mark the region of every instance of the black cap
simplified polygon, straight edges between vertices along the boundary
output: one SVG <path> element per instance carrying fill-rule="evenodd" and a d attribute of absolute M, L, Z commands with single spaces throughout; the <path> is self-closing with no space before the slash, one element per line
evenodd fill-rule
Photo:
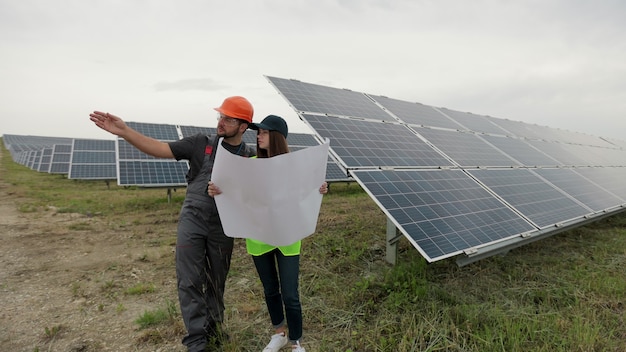
<path fill-rule="evenodd" d="M 286 139 L 288 134 L 288 129 L 286 121 L 282 117 L 275 115 L 268 115 L 263 119 L 261 123 L 251 123 L 247 126 L 251 129 L 255 130 L 262 129 L 272 131 L 277 131 L 282 134 Z"/>

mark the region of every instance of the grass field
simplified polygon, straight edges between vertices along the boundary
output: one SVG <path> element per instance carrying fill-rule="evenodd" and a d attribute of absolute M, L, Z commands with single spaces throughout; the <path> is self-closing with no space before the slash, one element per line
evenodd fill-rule
<path fill-rule="evenodd" d="M 626 351 L 626 214 L 622 213 L 583 227 L 556 235 L 514 250 L 503 256 L 494 256 L 460 268 L 453 259 L 428 264 L 406 240 L 400 240 L 398 262 L 394 267 L 384 262 L 386 218 L 357 183 L 332 184 L 330 193 L 324 197 L 316 234 L 304 241 L 301 263 L 301 293 L 304 315 L 305 345 L 308 351 L 605 351 Z M 103 182 L 70 181 L 61 176 L 38 173 L 12 162 L 9 153 L 3 148 L 1 176 L 22 199 L 16 206 L 23 212 L 39 212 L 46 207 L 53 206 L 63 212 L 86 214 L 110 220 L 117 230 L 133 233 L 134 241 L 150 241 L 151 246 L 171 246 L 175 238 L 175 223 L 185 189 L 176 191 L 170 204 L 167 200 L 165 190 L 125 188 L 112 184 L 108 189 Z M 240 248 L 234 257 L 227 287 L 227 328 L 232 337 L 225 351 L 260 351 L 266 342 L 264 337 L 258 338 L 259 325 L 269 334 L 269 319 L 265 310 L 249 308 L 262 306 L 262 291 L 247 255 Z M 135 319 L 136 326 L 142 333 L 136 342 L 138 346 L 153 346 L 155 351 L 164 339 L 180 339 L 181 327 L 176 295 L 172 296 Z M 138 287 L 118 287 L 126 294 L 110 298 L 153 295 L 159 288 L 148 283 Z M 172 255 L 150 258 L 152 265 L 174 272 Z M 152 232 L 145 239 L 139 229 L 148 221 Z M 248 286 L 236 284 L 250 281 Z M 102 295 L 111 293 L 103 288 Z"/>

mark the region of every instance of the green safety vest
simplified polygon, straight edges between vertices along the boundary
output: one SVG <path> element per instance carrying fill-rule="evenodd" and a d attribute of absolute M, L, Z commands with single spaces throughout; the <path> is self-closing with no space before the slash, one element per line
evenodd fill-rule
<path fill-rule="evenodd" d="M 246 243 L 247 252 L 254 256 L 259 256 L 269 252 L 277 248 L 280 250 L 283 255 L 288 256 L 300 255 L 301 244 L 300 240 L 290 245 L 282 246 L 274 246 L 263 242 L 258 240 L 247 238 Z"/>

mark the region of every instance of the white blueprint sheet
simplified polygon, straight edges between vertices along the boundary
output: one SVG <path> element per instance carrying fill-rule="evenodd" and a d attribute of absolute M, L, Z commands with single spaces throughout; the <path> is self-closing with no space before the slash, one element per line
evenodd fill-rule
<path fill-rule="evenodd" d="M 243 238 L 253 238 L 275 246 L 289 245 L 314 233 L 316 226 L 323 195 L 319 193 L 319 188 L 325 181 L 329 144 L 329 139 L 323 144 L 269 158 L 246 158 L 230 153 L 219 144 L 214 163 L 211 181 L 222 191 L 215 199 L 225 233 L 228 237 Z"/>

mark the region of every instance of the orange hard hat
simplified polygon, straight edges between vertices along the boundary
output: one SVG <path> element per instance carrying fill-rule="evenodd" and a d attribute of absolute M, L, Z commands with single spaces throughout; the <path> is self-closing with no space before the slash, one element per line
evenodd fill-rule
<path fill-rule="evenodd" d="M 241 96 L 232 96 L 225 99 L 220 107 L 218 107 L 213 109 L 217 111 L 226 116 L 243 120 L 251 124 L 252 120 L 254 111 L 251 103 L 245 98 Z"/>

